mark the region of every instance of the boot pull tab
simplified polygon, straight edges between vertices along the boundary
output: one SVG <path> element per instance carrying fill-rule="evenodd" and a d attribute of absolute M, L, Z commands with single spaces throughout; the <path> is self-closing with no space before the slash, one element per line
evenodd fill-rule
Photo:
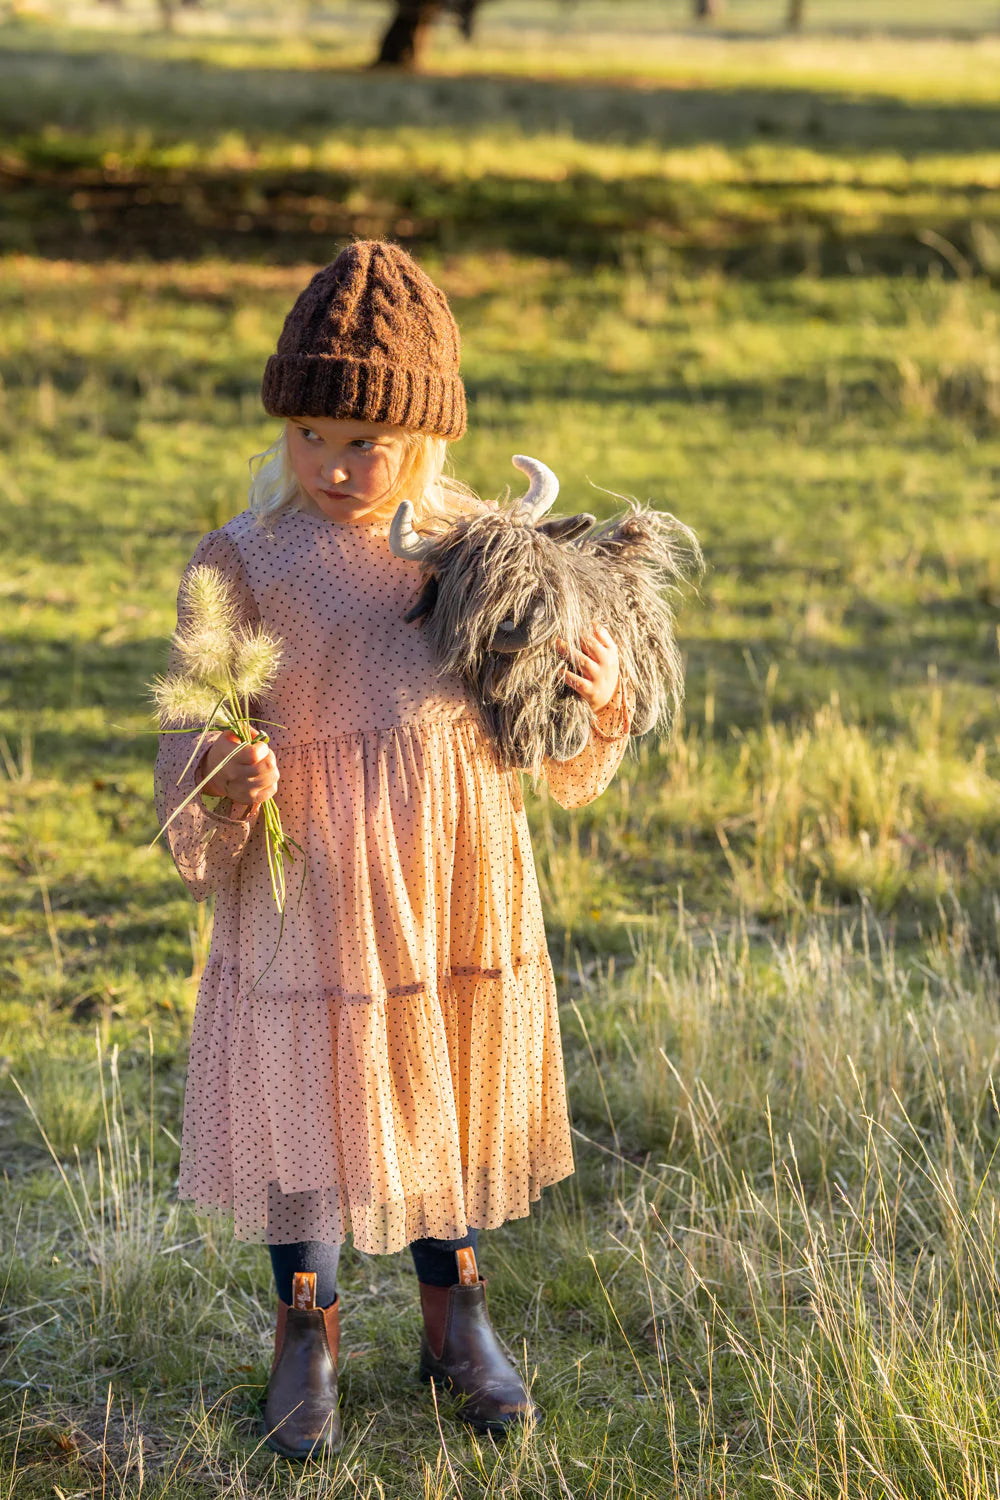
<path fill-rule="evenodd" d="M 317 1272 L 295 1272 L 293 1276 L 292 1299 L 292 1307 L 301 1310 L 314 1310 L 316 1306 L 316 1290 Z"/>
<path fill-rule="evenodd" d="M 478 1284 L 479 1276 L 475 1252 L 472 1246 L 458 1248 L 455 1252 L 459 1277 L 459 1284 L 465 1286 Z"/>

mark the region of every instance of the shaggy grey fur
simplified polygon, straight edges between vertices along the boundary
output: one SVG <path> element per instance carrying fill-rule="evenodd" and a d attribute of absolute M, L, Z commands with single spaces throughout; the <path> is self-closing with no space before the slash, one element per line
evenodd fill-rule
<path fill-rule="evenodd" d="M 683 670 L 675 639 L 670 595 L 701 565 L 701 552 L 692 532 L 669 514 L 633 504 L 626 513 L 596 526 L 590 516 L 558 518 L 533 524 L 525 516 L 520 501 L 458 518 L 446 531 L 434 535 L 420 560 L 424 587 L 407 619 L 422 619 L 443 673 L 456 674 L 467 684 L 503 762 L 538 775 L 544 759 L 569 760 L 586 746 L 593 717 L 586 703 L 563 680 L 567 662 L 555 645 L 558 638 L 572 645 L 591 633 L 593 622 L 603 623 L 619 648 L 621 672 L 632 702 L 632 733 L 667 732 L 683 695 Z"/>

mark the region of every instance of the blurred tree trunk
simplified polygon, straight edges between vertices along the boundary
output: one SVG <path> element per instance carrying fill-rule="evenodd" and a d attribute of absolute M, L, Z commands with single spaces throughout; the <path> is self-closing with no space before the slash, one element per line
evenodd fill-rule
<path fill-rule="evenodd" d="M 693 12 L 695 20 L 712 20 L 721 15 L 723 10 L 724 0 L 693 0 L 694 7 Z"/>
<path fill-rule="evenodd" d="M 383 37 L 375 66 L 388 66 L 409 69 L 417 67 L 431 27 L 444 9 L 444 0 L 395 0 L 395 12 Z"/>
<path fill-rule="evenodd" d="M 466 40 L 472 40 L 477 10 L 480 0 L 453 0 L 453 6 L 457 18 L 460 31 Z"/>
<path fill-rule="evenodd" d="M 805 11 L 805 0 L 788 0 L 786 16 L 786 28 L 790 30 L 800 30 L 803 24 Z"/>

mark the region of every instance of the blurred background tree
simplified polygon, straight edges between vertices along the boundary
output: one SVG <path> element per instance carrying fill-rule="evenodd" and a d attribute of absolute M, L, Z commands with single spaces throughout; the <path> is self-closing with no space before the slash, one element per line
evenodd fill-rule
<path fill-rule="evenodd" d="M 471 37 L 480 0 L 395 0 L 393 13 L 380 45 L 375 65 L 410 69 L 417 68 L 433 23 L 446 14 L 456 17 L 461 31 L 467 38 Z"/>
<path fill-rule="evenodd" d="M 725 0 L 692 0 L 694 19 L 698 21 L 716 20 L 724 13 Z M 785 16 L 786 29 L 799 30 L 804 23 L 806 0 L 788 0 Z"/>
<path fill-rule="evenodd" d="M 448 15 L 455 18 L 463 35 L 471 40 L 476 17 L 483 0 L 394 0 L 388 24 L 382 36 L 375 65 L 411 70 L 418 69 L 434 23 Z M 710 22 L 722 18 L 725 10 L 725 0 L 691 0 L 693 19 L 699 22 Z M 806 0 L 787 0 L 784 23 L 788 30 L 800 30 L 805 20 Z M 160 0 L 160 4 L 171 11 L 178 0 Z M 180 0 L 180 3 L 196 4 L 198 0 Z M 564 0 L 569 7 L 575 0 Z"/>

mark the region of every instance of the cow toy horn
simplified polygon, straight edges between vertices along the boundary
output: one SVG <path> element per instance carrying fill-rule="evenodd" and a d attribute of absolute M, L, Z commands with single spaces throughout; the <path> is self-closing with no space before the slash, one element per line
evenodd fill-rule
<path fill-rule="evenodd" d="M 529 477 L 529 489 L 519 502 L 517 516 L 534 525 L 544 516 L 554 503 L 559 491 L 559 482 L 557 477 L 546 465 L 535 459 L 524 455 L 513 455 L 512 464 Z"/>
<path fill-rule="evenodd" d="M 396 510 L 390 528 L 389 542 L 391 551 L 395 557 L 411 561 L 419 561 L 429 552 L 433 544 L 432 540 L 421 538 L 413 524 L 413 505 L 408 501 L 403 501 Z"/>

